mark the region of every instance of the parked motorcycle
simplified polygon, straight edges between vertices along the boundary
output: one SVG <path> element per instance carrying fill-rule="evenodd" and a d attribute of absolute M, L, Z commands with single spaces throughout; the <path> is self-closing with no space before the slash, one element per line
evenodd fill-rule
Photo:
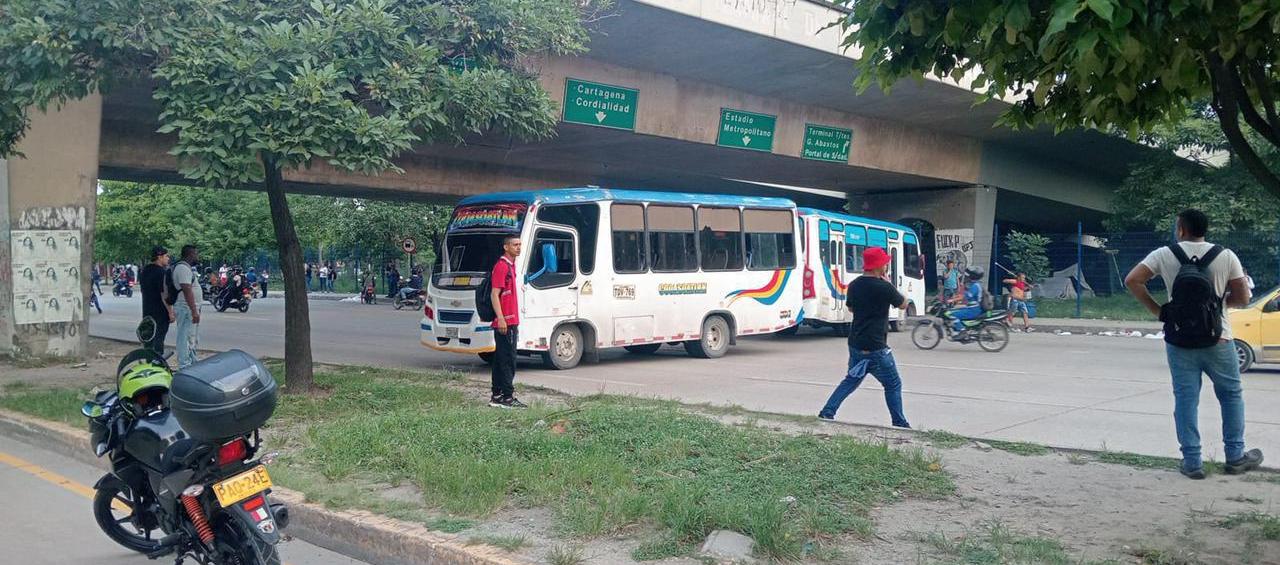
<path fill-rule="evenodd" d="M 928 314 L 933 317 L 921 320 L 912 331 L 912 342 L 920 349 L 929 350 L 934 348 L 945 338 L 964 344 L 976 343 L 984 350 L 990 352 L 999 352 L 1007 346 L 1009 339 L 1009 334 L 1005 319 L 1008 313 L 1004 310 L 989 310 L 980 318 L 962 321 L 963 331 L 956 332 L 953 327 L 956 320 L 948 314 L 949 306 L 941 301 L 936 301 L 929 307 Z"/>
<path fill-rule="evenodd" d="M 253 289 L 249 286 L 243 286 L 238 291 L 234 288 L 225 290 L 215 301 L 213 305 L 218 312 L 223 312 L 230 308 L 238 309 L 241 312 L 247 312 L 253 299 Z"/>
<path fill-rule="evenodd" d="M 118 296 L 132 297 L 133 292 L 131 284 L 128 279 L 121 277 L 115 279 L 112 291 L 114 297 L 120 297 Z"/>
<path fill-rule="evenodd" d="M 269 419 L 277 403 L 275 380 L 258 360 L 238 349 L 216 355 L 172 374 L 164 358 L 146 348 L 129 353 L 119 364 L 115 390 L 100 391 L 81 410 L 89 420 L 91 446 L 98 457 L 109 456 L 112 469 L 94 485 L 93 513 L 99 526 L 110 539 L 151 559 L 175 555 L 175 565 L 189 558 L 203 565 L 280 565 L 277 544 L 290 519 L 285 505 L 270 501 L 272 483 L 266 467 L 274 458 L 274 452 L 257 458 L 261 445 L 258 429 Z"/>
<path fill-rule="evenodd" d="M 407 297 L 399 293 L 395 296 L 393 304 L 396 310 L 399 310 L 408 307 L 412 310 L 421 310 L 425 305 L 425 295 L 423 290 L 419 289 L 414 289 L 409 292 Z M 406 285 L 401 288 L 407 288 Z"/>
<path fill-rule="evenodd" d="M 372 305 L 377 304 L 376 290 L 373 281 L 371 280 L 366 282 L 361 294 L 362 303 Z"/>

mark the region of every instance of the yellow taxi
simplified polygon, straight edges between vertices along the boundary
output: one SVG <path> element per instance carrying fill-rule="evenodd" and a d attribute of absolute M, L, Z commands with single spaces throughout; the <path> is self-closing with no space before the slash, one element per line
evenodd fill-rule
<path fill-rule="evenodd" d="M 1255 363 L 1280 363 L 1280 286 L 1269 291 L 1256 296 L 1253 302 L 1244 308 L 1230 311 L 1228 315 L 1230 322 L 1241 373 L 1248 370 Z"/>

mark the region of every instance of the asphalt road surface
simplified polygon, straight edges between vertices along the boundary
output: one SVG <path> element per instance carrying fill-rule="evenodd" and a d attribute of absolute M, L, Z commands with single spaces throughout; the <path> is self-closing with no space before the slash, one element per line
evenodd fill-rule
<path fill-rule="evenodd" d="M 905 413 L 916 429 L 942 429 L 966 435 L 1088 449 L 1105 449 L 1166 456 L 1178 456 L 1172 417 L 1173 403 L 1163 346 L 1157 339 L 1013 333 L 1009 347 L 1001 353 L 985 353 L 975 345 L 944 343 L 932 351 L 917 350 L 906 332 L 890 336 L 904 384 Z M 607 392 L 745 407 L 753 410 L 806 415 L 815 415 L 846 370 L 846 342 L 828 332 L 803 332 L 795 337 L 765 336 L 740 339 L 724 359 L 713 360 L 691 359 L 678 347 L 665 347 L 655 356 L 635 356 L 614 349 L 602 355 L 602 362 L 568 371 L 544 370 L 534 359 L 522 364 L 516 380 L 577 394 Z M 423 369 L 449 367 L 469 372 L 473 378 L 487 380 L 488 369 L 472 356 L 429 351 L 419 344 L 419 312 L 347 302 L 311 300 L 313 350 L 316 361 Z M 206 307 L 200 331 L 202 349 L 240 348 L 256 355 L 283 356 L 283 299 L 255 301 L 249 313 L 218 313 Z M 1280 463 L 1280 367 L 1258 369 L 1245 375 L 1246 440 L 1250 447 L 1260 447 Z M 140 315 L 139 299 L 103 297 L 104 313 L 90 318 L 91 335 L 129 339 Z M 838 413 L 837 420 L 868 424 L 889 425 L 879 385 L 869 377 Z M 1206 457 L 1222 458 L 1219 411 L 1207 379 L 1201 403 L 1201 433 Z"/>
<path fill-rule="evenodd" d="M 141 565 L 149 563 L 172 563 L 173 558 L 151 561 L 112 542 L 97 526 L 91 511 L 92 484 L 103 474 L 102 470 L 0 435 L 0 493 L 4 493 L 4 504 L 0 511 L 0 547 L 4 548 L 5 557 L 0 562 L 27 565 Z M 295 539 L 281 545 L 281 555 L 286 565 L 358 565 L 362 562 L 319 548 Z"/>

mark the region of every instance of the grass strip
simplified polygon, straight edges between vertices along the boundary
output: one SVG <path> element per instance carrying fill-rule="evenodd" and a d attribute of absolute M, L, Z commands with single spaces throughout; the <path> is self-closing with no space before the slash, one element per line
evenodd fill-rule
<path fill-rule="evenodd" d="M 916 539 L 931 555 L 922 557 L 920 562 L 928 564 L 961 563 L 968 565 L 994 565 L 1017 564 L 1042 565 L 1119 565 L 1119 561 L 1083 561 L 1072 556 L 1059 541 L 1043 537 L 1021 535 L 999 522 L 986 522 L 974 530 L 957 536 L 949 536 L 939 533 L 917 535 Z"/>

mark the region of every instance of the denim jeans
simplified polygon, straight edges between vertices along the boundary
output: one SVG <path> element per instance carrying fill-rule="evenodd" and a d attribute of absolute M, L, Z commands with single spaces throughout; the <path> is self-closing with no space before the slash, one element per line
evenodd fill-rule
<path fill-rule="evenodd" d="M 178 369 L 184 368 L 196 362 L 196 351 L 198 347 L 198 324 L 193 323 L 192 311 L 184 299 L 179 299 L 175 305 L 175 315 L 177 324 L 176 341 L 176 346 Z M 197 305 L 196 309 L 197 313 L 201 306 Z"/>
<path fill-rule="evenodd" d="M 963 331 L 964 327 L 963 320 L 969 320 L 976 319 L 982 316 L 984 310 L 979 306 L 967 306 L 949 310 L 947 314 L 954 319 L 953 328 L 957 331 Z"/>
<path fill-rule="evenodd" d="M 905 427 L 909 426 L 902 409 L 901 382 L 891 348 L 875 351 L 865 352 L 849 346 L 848 370 L 844 378 L 834 391 L 820 413 L 821 416 L 833 418 L 843 401 L 858 388 L 869 372 L 880 382 L 884 390 L 885 401 L 894 426 Z"/>
<path fill-rule="evenodd" d="M 1209 348 L 1184 348 L 1166 344 L 1167 358 L 1171 373 L 1175 404 L 1174 417 L 1177 436 L 1183 456 L 1184 468 L 1195 469 L 1202 465 L 1200 435 L 1198 429 L 1198 410 L 1203 374 L 1208 374 L 1220 405 L 1223 425 L 1222 430 L 1226 461 L 1235 461 L 1244 455 L 1244 404 L 1237 357 L 1232 342 L 1222 342 Z"/>

